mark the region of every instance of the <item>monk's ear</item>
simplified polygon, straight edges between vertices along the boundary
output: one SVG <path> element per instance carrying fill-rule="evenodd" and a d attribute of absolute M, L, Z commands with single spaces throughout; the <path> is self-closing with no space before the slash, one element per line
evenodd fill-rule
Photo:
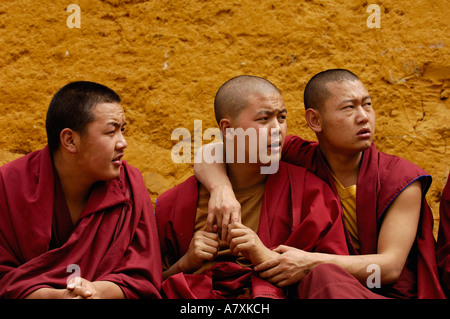
<path fill-rule="evenodd" d="M 315 109 L 309 108 L 305 111 L 305 118 L 309 126 L 315 133 L 319 133 L 323 130 L 322 123 L 322 117 L 321 112 Z"/>
<path fill-rule="evenodd" d="M 232 128 L 232 124 L 230 119 L 226 118 L 224 118 L 220 121 L 219 126 L 219 128 L 221 132 L 224 139 L 228 139 L 229 140 L 233 139 L 234 134 L 229 130 L 226 130 Z"/>
<path fill-rule="evenodd" d="M 77 145 L 78 133 L 77 133 L 71 129 L 67 128 L 66 128 L 61 131 L 60 135 L 60 139 L 61 147 L 67 150 L 69 153 L 76 154 L 78 151 Z"/>

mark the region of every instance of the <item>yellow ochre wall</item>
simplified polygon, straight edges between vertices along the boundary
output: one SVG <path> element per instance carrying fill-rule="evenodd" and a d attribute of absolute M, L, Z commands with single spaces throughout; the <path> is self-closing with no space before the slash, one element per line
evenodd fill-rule
<path fill-rule="evenodd" d="M 122 98 L 128 123 L 126 160 L 141 170 L 153 202 L 159 194 L 192 175 L 192 163 L 176 164 L 171 161 L 171 148 L 180 141 L 170 139 L 174 128 L 186 127 L 194 137 L 194 120 L 202 120 L 202 130 L 216 126 L 212 108 L 214 95 L 220 85 L 231 77 L 243 74 L 251 74 L 267 78 L 281 89 L 288 111 L 288 132 L 311 140 L 316 138 L 304 122 L 303 89 L 311 76 L 327 68 L 347 68 L 360 76 L 371 94 L 377 117 L 376 144 L 379 150 L 406 158 L 429 172 L 433 177 L 433 184 L 426 197 L 438 222 L 439 197 L 449 172 L 450 162 L 450 48 L 450 0 L 392 1 L 298 0 L 224 1 L 61 0 L 53 1 L 21 0 L 1 0 L 0 5 L 0 131 L 0 165 L 46 145 L 45 116 L 51 98 L 59 88 L 71 81 L 86 80 L 102 83 L 117 91 Z M 66 8 L 72 4 L 79 5 L 80 28 L 69 28 L 77 12 Z M 367 10 L 372 3 L 379 6 L 380 28 L 369 28 L 377 17 L 375 11 Z"/>

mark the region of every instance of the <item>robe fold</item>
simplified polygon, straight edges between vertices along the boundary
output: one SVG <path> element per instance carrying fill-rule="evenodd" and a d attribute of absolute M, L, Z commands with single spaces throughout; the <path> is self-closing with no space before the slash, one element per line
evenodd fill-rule
<path fill-rule="evenodd" d="M 442 285 L 445 292 L 448 298 L 450 297 L 450 173 L 446 184 L 442 192 L 441 200 L 440 205 L 440 220 L 438 237 L 437 244 L 437 253 L 438 265 L 440 272 L 440 276 Z"/>
<path fill-rule="evenodd" d="M 354 277 L 342 268 L 333 264 L 320 264 L 314 268 L 304 277 L 299 285 L 298 290 L 300 299 L 386 299 L 386 297 L 376 294 L 365 287 Z"/>
<path fill-rule="evenodd" d="M 109 281 L 118 285 L 122 290 L 126 298 L 160 298 L 160 291 L 162 276 L 159 243 L 151 200 L 144 184 L 140 171 L 124 162 L 119 177 L 113 180 L 94 184 L 86 204 L 78 220 L 66 241 L 51 248 L 55 187 L 54 169 L 48 145 L 42 150 L 36 151 L 5 165 L 0 168 L 0 298 L 23 298 L 39 288 L 66 288 L 68 277 L 77 275 L 91 281 Z"/>
<path fill-rule="evenodd" d="M 348 254 L 339 202 L 328 185 L 303 168 L 280 162 L 279 172 L 268 176 L 266 181 L 257 234 L 266 247 L 274 248 L 282 244 L 308 251 L 314 251 L 335 254 Z M 241 266 L 232 262 L 219 262 L 198 275 L 179 273 L 167 278 L 163 284 L 163 292 L 169 298 L 238 298 L 242 287 L 246 285 L 251 286 L 251 298 L 282 298 L 286 296 L 286 291 L 277 287 L 262 279 L 250 268 Z M 187 252 L 194 232 L 198 197 L 198 183 L 193 175 L 182 183 L 159 196 L 156 203 L 155 212 L 162 254 L 171 256 L 172 265 Z"/>
<path fill-rule="evenodd" d="M 376 292 L 390 297 L 405 298 L 443 298 L 444 294 L 439 283 L 435 250 L 435 240 L 433 236 L 433 216 L 425 198 L 427 192 L 431 183 L 431 177 L 427 172 L 408 161 L 399 157 L 386 154 L 378 151 L 373 143 L 363 154 L 357 184 L 356 208 L 360 248 L 359 252 L 352 248 L 351 239 L 347 232 L 348 245 L 351 254 L 376 254 L 378 237 L 384 215 L 397 196 L 414 181 L 419 180 L 422 185 L 422 203 L 417 235 L 400 277 L 395 284 L 384 286 Z M 282 160 L 308 169 L 330 185 L 338 199 L 339 196 L 325 158 L 321 152 L 318 143 L 304 140 L 296 136 L 287 136 L 282 152 Z"/>

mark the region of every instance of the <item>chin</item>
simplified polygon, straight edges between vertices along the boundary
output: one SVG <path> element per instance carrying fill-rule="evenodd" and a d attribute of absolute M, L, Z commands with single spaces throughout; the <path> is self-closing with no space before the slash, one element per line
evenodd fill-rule
<path fill-rule="evenodd" d="M 366 144 L 365 142 L 361 148 L 362 151 L 366 150 L 370 148 L 372 144 L 372 140 L 369 141 L 366 142 Z"/>
<path fill-rule="evenodd" d="M 120 175 L 120 168 L 116 169 L 115 169 L 110 172 L 104 176 L 103 180 L 106 181 L 112 180 L 118 178 Z"/>

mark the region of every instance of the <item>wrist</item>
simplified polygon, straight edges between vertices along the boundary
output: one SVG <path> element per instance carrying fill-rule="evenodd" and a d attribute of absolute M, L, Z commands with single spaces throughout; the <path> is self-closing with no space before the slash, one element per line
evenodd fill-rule
<path fill-rule="evenodd" d="M 122 290 L 116 283 L 109 281 L 97 281 L 95 282 L 91 282 L 93 288 L 91 292 L 94 297 L 94 298 L 101 299 L 122 299 L 126 298 Z"/>
<path fill-rule="evenodd" d="M 35 290 L 26 296 L 25 299 L 57 299 L 61 297 L 61 290 L 52 288 L 44 287 Z"/>
<path fill-rule="evenodd" d="M 208 185 L 204 185 L 210 193 L 217 192 L 230 191 L 234 193 L 233 190 L 232 186 L 229 180 L 227 179 L 222 180 L 218 179 L 214 181 L 213 181 Z"/>
<path fill-rule="evenodd" d="M 190 273 L 193 271 L 193 267 L 190 264 L 189 260 L 185 254 L 179 261 L 176 265 L 176 273 L 181 272 L 186 273 Z"/>
<path fill-rule="evenodd" d="M 311 260 L 310 261 L 309 266 L 309 270 L 311 270 L 320 264 L 333 263 L 333 255 L 321 253 L 310 253 Z"/>

